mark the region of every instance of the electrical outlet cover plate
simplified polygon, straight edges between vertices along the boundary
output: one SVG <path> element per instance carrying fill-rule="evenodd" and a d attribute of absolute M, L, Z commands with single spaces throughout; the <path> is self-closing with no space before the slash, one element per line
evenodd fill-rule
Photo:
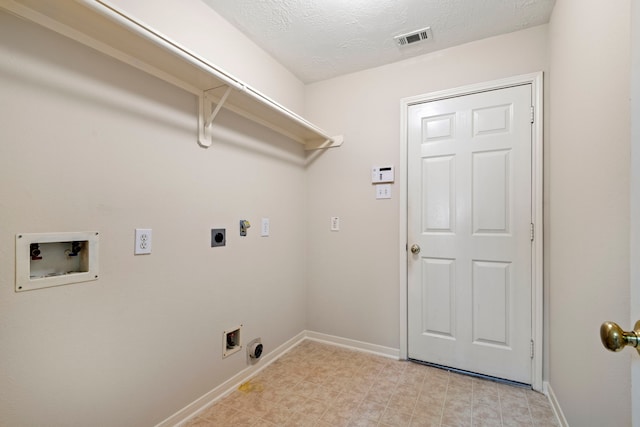
<path fill-rule="evenodd" d="M 152 229 L 135 229 L 135 246 L 134 253 L 135 255 L 150 254 L 152 247 Z"/>
<path fill-rule="evenodd" d="M 226 229 L 211 229 L 211 247 L 215 247 L 224 246 L 226 245 Z"/>

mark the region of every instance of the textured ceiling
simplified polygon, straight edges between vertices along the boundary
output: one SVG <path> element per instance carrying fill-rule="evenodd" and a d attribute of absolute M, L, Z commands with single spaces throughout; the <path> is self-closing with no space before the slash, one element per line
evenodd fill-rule
<path fill-rule="evenodd" d="M 548 22 L 555 0 L 202 0 L 208 5 L 275 58 L 305 83 L 317 81 L 373 67 L 476 40 L 540 25 Z M 397 46 L 392 37 L 425 27 L 432 27 L 432 40 L 401 47 Z"/>

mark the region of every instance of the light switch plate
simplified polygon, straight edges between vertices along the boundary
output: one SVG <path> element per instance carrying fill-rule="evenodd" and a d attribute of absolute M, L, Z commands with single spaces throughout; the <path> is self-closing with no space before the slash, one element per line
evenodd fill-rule
<path fill-rule="evenodd" d="M 270 234 L 270 222 L 269 218 L 262 218 L 261 223 L 261 236 L 264 237 L 268 237 Z"/>
<path fill-rule="evenodd" d="M 391 184 L 379 184 L 375 186 L 376 188 L 376 199 L 391 199 Z"/>
<path fill-rule="evenodd" d="M 330 230 L 333 231 L 339 231 L 340 229 L 340 218 L 338 217 L 331 217 L 330 222 Z"/>
<path fill-rule="evenodd" d="M 134 254 L 137 255 L 146 254 L 150 254 L 152 249 L 152 229 L 135 229 L 135 245 Z"/>

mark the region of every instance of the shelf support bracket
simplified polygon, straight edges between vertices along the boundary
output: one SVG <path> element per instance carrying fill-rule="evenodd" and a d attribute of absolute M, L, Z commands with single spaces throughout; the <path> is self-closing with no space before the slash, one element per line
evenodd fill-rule
<path fill-rule="evenodd" d="M 199 97 L 199 116 L 198 120 L 199 134 L 198 142 L 201 146 L 206 148 L 210 147 L 212 143 L 211 138 L 211 126 L 227 99 L 233 89 L 231 86 L 227 86 L 223 95 L 217 103 L 215 108 L 212 112 L 212 103 L 207 94 L 208 90 L 203 92 Z"/>
<path fill-rule="evenodd" d="M 232 90 L 232 86 L 227 86 L 227 88 L 224 93 L 220 100 L 217 104 L 215 109 L 214 110 L 210 115 L 206 121 L 205 124 L 206 127 L 210 127 L 222 107 L 226 101 Z M 205 99 L 207 97 L 206 90 L 204 94 Z"/>
<path fill-rule="evenodd" d="M 332 139 L 310 141 L 305 144 L 305 150 L 309 151 L 316 150 L 332 148 L 340 147 L 343 143 L 344 139 L 342 135 L 338 135 L 331 138 Z"/>

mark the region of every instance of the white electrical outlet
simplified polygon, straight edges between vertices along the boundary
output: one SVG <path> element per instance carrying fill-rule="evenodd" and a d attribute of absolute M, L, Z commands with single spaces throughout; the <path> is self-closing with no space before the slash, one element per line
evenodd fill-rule
<path fill-rule="evenodd" d="M 340 229 L 340 218 L 338 217 L 331 217 L 330 224 L 330 230 L 333 231 L 339 231 Z"/>
<path fill-rule="evenodd" d="M 152 229 L 135 229 L 135 245 L 134 254 L 138 255 L 143 254 L 150 254 L 152 247 Z"/>
<path fill-rule="evenodd" d="M 262 218 L 261 223 L 261 236 L 264 237 L 268 237 L 270 234 L 270 222 L 269 218 Z"/>

